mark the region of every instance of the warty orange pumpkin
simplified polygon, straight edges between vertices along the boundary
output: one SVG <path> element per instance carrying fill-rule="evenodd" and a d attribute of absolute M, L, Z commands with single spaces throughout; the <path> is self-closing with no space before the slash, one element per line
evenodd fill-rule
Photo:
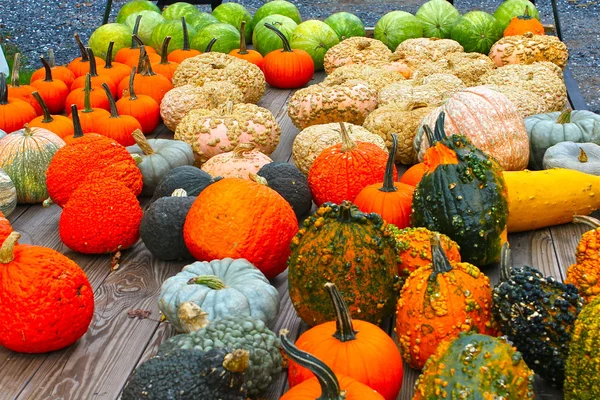
<path fill-rule="evenodd" d="M 583 234 L 576 249 L 576 263 L 572 265 L 568 268 L 565 283 L 569 283 L 574 285 L 579 289 L 579 294 L 583 297 L 586 303 L 590 302 L 600 295 L 600 221 L 593 217 L 576 215 L 572 218 L 574 223 L 582 223 L 594 228 Z"/>
<path fill-rule="evenodd" d="M 0 212 L 0 246 L 13 230 L 9 220 L 4 215 L 1 210 Z"/>

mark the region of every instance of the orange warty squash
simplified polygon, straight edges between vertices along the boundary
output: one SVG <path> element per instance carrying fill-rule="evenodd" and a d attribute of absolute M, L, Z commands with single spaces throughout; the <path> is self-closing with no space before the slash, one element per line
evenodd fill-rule
<path fill-rule="evenodd" d="M 102 86 L 109 101 L 110 107 L 110 112 L 109 116 L 100 116 L 95 122 L 95 128 L 97 133 L 106 136 L 115 140 L 120 144 L 124 146 L 130 146 L 136 144 L 131 134 L 137 129 L 141 130 L 142 126 L 136 118 L 130 115 L 120 115 L 117 108 L 116 103 L 111 93 L 109 86 L 103 83 Z"/>
<path fill-rule="evenodd" d="M 65 66 L 57 66 L 55 62 L 55 58 L 53 50 L 49 48 L 48 53 L 48 62 L 51 68 L 54 78 L 61 80 L 70 88 L 71 84 L 75 80 L 75 76 L 71 70 Z M 45 68 L 41 67 L 35 71 L 32 75 L 30 79 L 30 83 L 36 80 L 44 79 L 45 75 Z"/>
<path fill-rule="evenodd" d="M 568 268 L 565 283 L 569 283 L 575 285 L 578 289 L 580 294 L 584 299 L 587 304 L 600 295 L 600 221 L 592 217 L 575 215 L 573 218 L 573 223 L 583 223 L 593 228 L 593 229 L 584 233 L 581 238 L 576 249 L 576 263 L 572 265 Z"/>
<path fill-rule="evenodd" d="M 492 310 L 492 293 L 489 278 L 473 265 L 467 263 L 453 262 L 449 261 L 440 245 L 439 236 L 434 235 L 431 244 L 433 256 L 432 264 L 418 269 L 409 276 L 404 285 L 397 305 L 396 322 L 396 330 L 403 359 L 413 368 L 422 369 L 426 361 L 436 350 L 440 343 L 446 339 L 457 337 L 460 332 L 474 332 L 492 335 L 497 334 L 491 322 Z"/>
<path fill-rule="evenodd" d="M 398 136 L 394 133 L 392 136 L 392 146 L 389 154 L 385 172 L 383 179 L 383 183 L 378 183 L 367 186 L 359 192 L 354 201 L 355 204 L 364 212 L 374 212 L 382 216 L 385 221 L 400 228 L 405 228 L 410 226 L 410 217 L 414 187 L 400 182 L 394 182 L 393 176 L 393 172 L 396 172 L 394 161 L 398 143 Z"/>
<path fill-rule="evenodd" d="M 2 212 L 1 210 L 0 212 L 0 246 L 4 241 L 10 234 L 13 230 L 11 225 Z"/>
<path fill-rule="evenodd" d="M 0 345 L 14 351 L 26 353 L 42 353 L 60 349 L 72 344 L 86 333 L 94 312 L 94 299 L 93 290 L 83 270 L 72 260 L 52 249 L 36 246 L 15 244 L 21 235 L 13 231 L 0 247 L 0 282 L 2 286 L 0 293 L 0 317 L 3 322 L 0 326 Z"/>
<path fill-rule="evenodd" d="M 44 101 L 37 91 L 32 94 L 41 107 L 43 111 L 43 115 L 35 118 L 29 122 L 29 127 L 38 127 L 46 129 L 56 134 L 62 138 L 73 135 L 74 129 L 72 120 L 63 115 L 51 115 Z"/>
<path fill-rule="evenodd" d="M 400 178 L 399 181 L 406 184 L 416 187 L 425 173 L 426 167 L 424 163 L 419 163 L 412 166 L 405 171 Z"/>
<path fill-rule="evenodd" d="M 212 184 L 201 192 L 188 213 L 184 226 L 184 240 L 191 254 L 200 261 L 208 261 L 227 257 L 236 258 L 245 258 L 262 271 L 267 278 L 273 278 L 285 270 L 288 257 L 290 253 L 290 242 L 298 230 L 298 223 L 294 212 L 288 202 L 276 192 L 268 187 L 264 178 L 252 174 L 252 180 L 233 178 L 226 178 Z"/>
<path fill-rule="evenodd" d="M 35 88 L 29 85 L 21 85 L 19 81 L 19 77 L 20 61 L 21 53 L 15 53 L 11 77 L 11 83 L 8 87 L 8 96 L 12 98 L 16 98 L 28 102 L 34 108 L 38 116 L 42 114 L 42 109 L 32 94 L 35 90 Z"/>
<path fill-rule="evenodd" d="M 522 16 L 517 16 L 512 18 L 509 24 L 505 30 L 502 36 L 509 36 L 522 35 L 528 32 L 530 32 L 536 35 L 545 35 L 545 31 L 543 26 L 540 21 L 530 15 L 529 6 L 526 6 L 524 12 Z"/>
<path fill-rule="evenodd" d="M 132 116 L 139 122 L 142 127 L 142 132 L 147 135 L 151 133 L 160 124 L 160 109 L 159 105 L 152 97 L 145 95 L 137 95 L 135 92 L 134 83 L 136 72 L 136 67 L 133 67 L 130 74 L 129 81 L 129 90 L 115 103 L 119 114 Z"/>
<path fill-rule="evenodd" d="M 79 48 L 81 56 L 74 59 L 69 63 L 68 68 L 73 73 L 75 78 L 86 75 L 89 71 L 89 58 L 88 53 L 79 36 L 76 32 L 74 36 Z M 105 65 L 105 61 L 99 57 L 95 57 L 97 67 L 101 67 Z"/>
<path fill-rule="evenodd" d="M 402 386 L 403 368 L 401 355 L 396 345 L 387 333 L 377 326 L 368 322 L 360 320 L 351 320 L 348 308 L 336 287 L 333 283 L 328 282 L 325 286 L 333 303 L 336 314 L 336 320 L 315 326 L 302 334 L 298 339 L 295 344 L 298 349 L 306 352 L 321 360 L 337 374 L 345 375 L 358 381 L 375 390 L 387 400 L 396 400 Z M 293 387 L 313 377 L 312 372 L 293 361 L 289 361 L 288 373 L 289 386 Z"/>
<path fill-rule="evenodd" d="M 37 116 L 34 108 L 28 102 L 18 99 L 13 98 L 9 99 L 6 78 L 4 74 L 0 72 L 0 130 L 10 133 L 22 128 L 27 123 Z"/>
<path fill-rule="evenodd" d="M 327 148 L 315 159 L 309 171 L 308 178 L 309 185 L 312 192 L 314 201 L 318 205 L 328 202 L 339 204 L 344 200 L 353 201 L 361 190 L 368 185 L 380 182 L 385 173 L 388 156 L 386 152 L 374 144 L 365 142 L 354 142 L 349 136 L 344 124 L 340 123 L 342 143 Z M 397 180 L 397 172 L 394 168 L 393 175 L 393 180 Z"/>

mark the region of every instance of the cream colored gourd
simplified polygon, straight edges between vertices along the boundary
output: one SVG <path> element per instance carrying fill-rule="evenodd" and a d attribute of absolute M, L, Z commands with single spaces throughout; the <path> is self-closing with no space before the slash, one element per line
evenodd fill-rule
<path fill-rule="evenodd" d="M 476 86 L 479 84 L 479 80 L 482 76 L 496 68 L 492 60 L 487 56 L 477 53 L 471 53 L 457 52 L 448 54 L 445 57 L 425 63 L 415 69 L 412 76 L 413 79 L 418 79 L 422 77 L 438 73 L 452 74 L 460 78 L 467 87 Z"/>
<path fill-rule="evenodd" d="M 251 181 L 250 174 L 255 175 L 263 166 L 272 162 L 268 156 L 262 153 L 252 143 L 241 143 L 234 148 L 231 152 L 224 153 L 214 156 L 202 165 L 201 169 L 213 176 L 220 176 L 224 178 L 239 178 Z"/>
<path fill-rule="evenodd" d="M 547 149 L 544 155 L 543 164 L 544 169 L 563 168 L 575 170 L 593 175 L 600 175 L 600 146 L 594 143 L 577 143 L 568 141 L 559 143 Z"/>
<path fill-rule="evenodd" d="M 338 68 L 345 65 L 358 64 L 363 64 L 377 66 L 387 62 L 388 58 L 392 53 L 384 43 L 376 39 L 361 37 L 351 37 L 328 49 L 324 57 L 324 68 L 326 73 L 330 74 Z"/>
<path fill-rule="evenodd" d="M 405 80 L 403 75 L 395 71 L 386 70 L 368 65 L 358 64 L 353 64 L 340 67 L 330 74 L 323 82 L 328 85 L 340 84 L 353 79 L 357 79 L 365 81 L 369 86 L 377 91 L 392 83 Z"/>
<path fill-rule="evenodd" d="M 386 86 L 378 92 L 378 107 L 398 102 L 403 103 L 425 103 L 429 105 L 436 105 L 446 100 L 455 93 L 466 88 L 465 84 L 457 77 L 450 74 L 439 73 L 412 79 L 393 83 Z"/>
<path fill-rule="evenodd" d="M 492 46 L 489 56 L 499 68 L 509 64 L 530 64 L 537 61 L 549 61 L 564 69 L 568 59 L 568 53 L 567 46 L 555 36 L 545 35 L 535 35 L 529 31 L 522 35 L 508 36 L 503 37 Z"/>

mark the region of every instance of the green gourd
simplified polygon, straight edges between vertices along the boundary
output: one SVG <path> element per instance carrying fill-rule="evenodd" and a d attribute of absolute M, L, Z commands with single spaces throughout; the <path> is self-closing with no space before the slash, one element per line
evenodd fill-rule
<path fill-rule="evenodd" d="M 151 200 L 153 202 L 162 197 L 169 196 L 177 189 L 184 189 L 189 197 L 195 197 L 199 195 L 201 191 L 211 184 L 223 178 L 221 177 L 214 177 L 197 167 L 189 165 L 184 165 L 174 168 L 166 173 L 156 188 L 153 196 Z"/>
<path fill-rule="evenodd" d="M 0 168 L 0 211 L 7 217 L 15 210 L 17 202 L 17 198 L 16 189 L 9 175 Z"/>
<path fill-rule="evenodd" d="M 577 143 L 568 141 L 555 144 L 544 152 L 543 165 L 544 169 L 561 168 L 576 170 L 585 173 L 595 175 L 600 175 L 600 145 L 593 143 Z"/>
<path fill-rule="evenodd" d="M 299 221 L 308 214 L 312 206 L 312 195 L 309 187 L 307 178 L 295 165 L 285 162 L 271 162 L 261 167 L 257 174 L 267 180 L 268 186 L 280 194 L 292 207 Z"/>

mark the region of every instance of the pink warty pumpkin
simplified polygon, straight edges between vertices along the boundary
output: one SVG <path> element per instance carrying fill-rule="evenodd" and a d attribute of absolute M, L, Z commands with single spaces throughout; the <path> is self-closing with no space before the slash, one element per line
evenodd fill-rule
<path fill-rule="evenodd" d="M 235 178 L 250 179 L 249 174 L 257 174 L 261 167 L 273 161 L 270 158 L 261 152 L 252 143 L 240 143 L 233 151 L 221 154 L 211 158 L 207 162 L 202 165 L 201 169 L 213 176 L 220 176 L 224 178 Z"/>

